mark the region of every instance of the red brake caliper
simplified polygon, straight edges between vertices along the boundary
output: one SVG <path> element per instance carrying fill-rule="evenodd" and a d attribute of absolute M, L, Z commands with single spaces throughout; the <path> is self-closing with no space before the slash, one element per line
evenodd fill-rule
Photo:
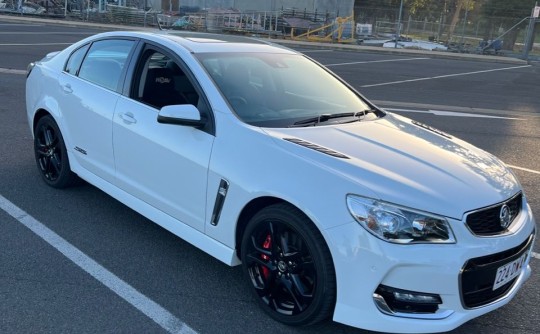
<path fill-rule="evenodd" d="M 265 241 L 263 243 L 262 247 L 265 249 L 270 249 L 271 247 L 272 239 L 271 241 L 271 236 L 269 233 L 266 237 Z M 262 267 L 262 273 L 265 279 L 267 279 L 270 273 L 269 269 L 267 267 L 263 266 Z M 267 255 L 263 254 L 261 254 L 261 258 L 266 261 L 270 260 L 269 259 L 269 257 Z"/>

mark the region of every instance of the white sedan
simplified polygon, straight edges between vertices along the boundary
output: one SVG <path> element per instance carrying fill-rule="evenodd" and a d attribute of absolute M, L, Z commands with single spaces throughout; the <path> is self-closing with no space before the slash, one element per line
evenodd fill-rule
<path fill-rule="evenodd" d="M 188 35 L 145 32 L 111 32 L 89 37 L 30 66 L 26 86 L 26 105 L 38 169 L 45 183 L 60 189 L 81 178 L 231 267 L 240 263 L 257 301 L 270 317 L 290 325 L 310 325 L 332 317 L 335 321 L 366 329 L 390 332 L 444 332 L 508 303 L 530 275 L 529 261 L 535 236 L 535 222 L 523 190 L 514 174 L 499 159 L 452 136 L 421 123 L 383 111 L 327 69 L 295 51 L 252 39 L 212 35 Z"/>

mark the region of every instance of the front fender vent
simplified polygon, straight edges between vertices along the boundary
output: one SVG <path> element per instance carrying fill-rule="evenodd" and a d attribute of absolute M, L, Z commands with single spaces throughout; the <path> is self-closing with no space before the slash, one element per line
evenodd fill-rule
<path fill-rule="evenodd" d="M 282 138 L 285 140 L 310 149 L 332 156 L 343 159 L 350 159 L 349 157 L 343 154 L 324 147 L 296 138 Z"/>

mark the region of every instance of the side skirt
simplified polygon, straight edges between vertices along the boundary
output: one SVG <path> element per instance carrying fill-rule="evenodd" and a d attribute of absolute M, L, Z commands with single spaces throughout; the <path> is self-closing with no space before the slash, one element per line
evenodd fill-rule
<path fill-rule="evenodd" d="M 71 166 L 73 171 L 80 177 L 132 209 L 191 244 L 226 264 L 230 266 L 238 265 L 241 263 L 237 257 L 235 250 L 209 237 L 203 233 L 183 223 L 119 188 L 78 166 Z M 70 163 L 73 161 L 70 154 Z"/>

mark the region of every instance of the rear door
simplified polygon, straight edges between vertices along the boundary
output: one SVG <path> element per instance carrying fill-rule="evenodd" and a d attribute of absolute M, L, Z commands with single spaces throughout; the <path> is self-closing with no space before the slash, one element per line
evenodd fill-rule
<path fill-rule="evenodd" d="M 72 53 L 59 80 L 63 94 L 62 99 L 62 113 L 68 125 L 68 135 L 71 140 L 68 150 L 72 151 L 79 164 L 91 172 L 110 182 L 114 182 L 114 163 L 112 141 L 112 122 L 115 106 L 118 100 L 124 81 L 126 65 L 137 41 L 126 39 L 104 39 L 85 45 Z"/>

